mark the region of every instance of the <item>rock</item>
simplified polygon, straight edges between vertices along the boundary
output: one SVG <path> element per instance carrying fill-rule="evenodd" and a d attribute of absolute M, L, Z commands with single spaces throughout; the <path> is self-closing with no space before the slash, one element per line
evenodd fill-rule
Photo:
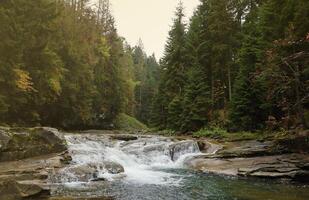
<path fill-rule="evenodd" d="M 22 160 L 16 161 L 0 162 L 0 181 L 11 179 L 15 180 L 19 182 L 21 181 L 25 181 L 40 180 L 45 181 L 50 173 L 64 166 L 64 165 L 61 161 L 62 157 L 57 154 L 49 154 L 51 155 L 46 155 L 33 158 L 30 158 Z"/>
<path fill-rule="evenodd" d="M 106 171 L 108 173 L 112 174 L 116 174 L 123 173 L 124 171 L 124 170 L 123 166 L 115 162 L 110 161 L 106 161 L 103 163 L 91 163 L 87 164 L 87 166 L 93 169 L 104 171 Z"/>
<path fill-rule="evenodd" d="M 137 136 L 133 135 L 113 135 L 112 134 L 111 139 L 118 140 L 127 141 L 136 140 L 139 138 Z"/>
<path fill-rule="evenodd" d="M 274 143 L 270 141 L 268 142 L 261 142 L 254 140 L 250 140 L 252 141 L 248 141 L 232 142 L 228 143 L 221 149 L 217 151 L 216 157 L 225 158 L 247 157 L 252 157 L 269 155 L 273 155 L 279 152 L 279 149 L 276 149 L 276 151 L 273 149 Z"/>
<path fill-rule="evenodd" d="M 171 159 L 171 160 L 175 161 L 182 155 L 188 153 L 195 153 L 200 152 L 197 142 L 190 140 L 188 141 L 183 141 L 172 144 L 168 147 L 169 152 Z"/>
<path fill-rule="evenodd" d="M 123 165 L 122 167 L 120 164 L 113 162 L 106 162 L 103 164 L 104 168 L 109 172 L 107 173 L 116 174 L 123 173 L 124 171 Z"/>
<path fill-rule="evenodd" d="M 82 165 L 70 167 L 66 169 L 65 168 L 65 173 L 68 173 L 73 174 L 73 177 L 70 178 L 75 179 L 73 178 L 77 179 L 79 181 L 83 182 L 87 182 L 91 180 L 92 179 L 97 178 L 97 174 L 98 172 L 96 168 L 91 166 L 87 164 L 84 164 Z"/>
<path fill-rule="evenodd" d="M 95 178 L 90 181 L 95 182 L 106 181 L 106 179 L 104 178 Z"/>
<path fill-rule="evenodd" d="M 21 160 L 22 159 L 54 153 L 63 152 L 67 149 L 63 135 L 59 133 L 57 129 L 49 128 L 41 127 L 43 128 L 23 129 L 0 129 L 0 162 L 7 161 Z"/>
<path fill-rule="evenodd" d="M 289 137 L 283 138 L 284 139 L 279 139 L 275 141 L 274 149 L 282 149 L 283 152 L 288 153 L 309 153 L 309 130 L 305 130 L 307 131 L 303 131 Z"/>
<path fill-rule="evenodd" d="M 43 196 L 49 195 L 49 191 L 44 189 L 37 185 L 33 184 L 22 184 L 17 182 L 13 180 L 8 180 L 0 182 L 0 199 L 11 200 L 16 200 L 34 198 L 39 199 Z"/>
<path fill-rule="evenodd" d="M 102 180 L 98 175 L 99 171 L 100 171 L 112 174 L 116 174 L 123 173 L 124 171 L 124 167 L 119 164 L 114 162 L 106 161 L 106 162 L 98 164 L 99 163 L 91 163 L 74 166 L 64 169 L 66 170 L 62 173 L 71 174 L 72 174 L 71 178 L 82 182 L 97 181 Z"/>
<path fill-rule="evenodd" d="M 155 145 L 146 146 L 143 148 L 143 152 L 147 154 L 149 154 L 153 152 L 164 152 L 166 149 L 166 145 L 164 144 L 159 144 Z"/>
<path fill-rule="evenodd" d="M 209 147 L 209 145 L 207 141 L 203 140 L 198 140 L 197 143 L 200 150 L 201 151 L 203 152 L 204 151 L 208 149 Z"/>
<path fill-rule="evenodd" d="M 237 176 L 243 176 L 265 178 L 284 178 L 292 180 L 305 182 L 309 182 L 309 171 L 304 169 L 305 163 L 309 163 L 309 154 L 286 154 L 284 155 L 267 156 L 244 158 L 210 158 L 203 156 L 197 156 L 193 158 L 186 162 L 188 166 L 199 171 L 218 174 Z"/>
<path fill-rule="evenodd" d="M 223 148 L 222 145 L 212 143 L 206 140 L 198 140 L 197 143 L 201 152 L 207 154 L 211 155 L 215 154 L 218 151 Z"/>
<path fill-rule="evenodd" d="M 72 158 L 68 151 L 66 151 L 58 155 L 60 156 L 61 156 L 61 157 L 60 161 L 64 164 L 69 164 L 72 160 Z"/>
<path fill-rule="evenodd" d="M 47 200 L 114 200 L 114 198 L 110 197 L 52 197 Z"/>
<path fill-rule="evenodd" d="M 0 129 L 0 152 L 7 148 L 8 143 L 10 139 L 10 135 L 9 137 L 7 130 L 3 129 Z"/>

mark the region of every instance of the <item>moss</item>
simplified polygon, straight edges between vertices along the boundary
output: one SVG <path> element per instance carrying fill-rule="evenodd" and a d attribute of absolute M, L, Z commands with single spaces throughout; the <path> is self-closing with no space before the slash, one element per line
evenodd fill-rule
<path fill-rule="evenodd" d="M 122 113 L 118 115 L 115 121 L 116 128 L 120 130 L 132 131 L 137 130 L 148 130 L 148 127 L 146 125 L 139 121 L 135 118 L 130 116 L 123 113 Z"/>
<path fill-rule="evenodd" d="M 159 135 L 166 136 L 177 136 L 177 132 L 172 130 L 162 130 L 160 131 L 156 131 Z"/>
<path fill-rule="evenodd" d="M 227 141 L 233 141 L 252 140 L 262 140 L 266 139 L 267 136 L 268 135 L 263 132 L 240 132 L 230 133 L 226 130 L 218 127 L 209 127 L 200 130 L 194 133 L 193 134 L 194 137 L 204 137 L 209 138 L 222 140 Z"/>

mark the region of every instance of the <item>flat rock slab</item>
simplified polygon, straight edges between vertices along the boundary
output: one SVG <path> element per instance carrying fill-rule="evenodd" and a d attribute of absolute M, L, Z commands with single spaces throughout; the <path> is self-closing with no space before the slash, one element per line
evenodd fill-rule
<path fill-rule="evenodd" d="M 21 183 L 17 182 L 14 180 L 3 180 L 5 181 L 0 181 L 0 199 L 8 200 L 12 200 L 31 199 L 42 199 L 49 195 L 51 191 L 47 190 L 46 190 L 39 186 L 35 184 L 29 183 Z"/>
<path fill-rule="evenodd" d="M 245 157 L 254 157 L 259 156 L 272 155 L 277 153 L 281 150 L 273 147 L 276 145 L 272 141 L 262 142 L 254 140 L 249 140 L 251 141 L 230 142 L 226 143 L 223 148 L 218 151 L 216 156 L 219 157 L 224 158 Z"/>
<path fill-rule="evenodd" d="M 47 179 L 48 177 L 49 170 L 52 170 L 63 167 L 65 164 L 64 158 L 64 154 L 63 153 L 59 154 L 53 154 L 41 156 L 25 159 L 24 160 L 16 161 L 0 162 L 0 181 L 2 180 L 9 179 L 13 179 L 17 181 L 38 179 L 43 180 Z"/>
<path fill-rule="evenodd" d="M 307 166 L 309 162 L 309 154 L 285 154 L 287 155 L 267 156 L 258 157 L 242 158 L 208 158 L 204 156 L 198 156 L 187 161 L 187 165 L 192 168 L 200 171 L 204 172 L 227 175 L 238 176 L 247 176 L 269 178 L 286 178 L 298 181 L 309 182 L 309 172 Z"/>

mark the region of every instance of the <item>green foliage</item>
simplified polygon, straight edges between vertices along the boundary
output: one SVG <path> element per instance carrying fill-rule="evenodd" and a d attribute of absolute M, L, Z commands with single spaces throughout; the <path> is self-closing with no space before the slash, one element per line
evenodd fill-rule
<path fill-rule="evenodd" d="M 211 127 L 209 128 L 205 128 L 193 133 L 193 136 L 196 137 L 204 137 L 213 139 L 217 139 L 225 141 L 233 141 L 252 140 L 262 140 L 266 138 L 266 137 L 270 138 L 270 134 L 272 138 L 274 138 L 280 134 L 282 133 L 272 133 L 272 135 L 270 133 L 262 132 L 243 132 L 245 131 L 240 132 L 230 133 L 228 132 L 224 129 L 217 127 Z"/>
<path fill-rule="evenodd" d="M 182 21 L 182 6 L 177 8 L 176 16 L 167 41 L 165 55 L 161 63 L 161 78 L 158 93 L 155 98 L 152 113 L 154 125 L 162 129 L 168 128 L 177 131 L 186 132 L 195 131 L 213 124 L 221 125 L 230 131 L 254 131 L 272 127 L 271 123 L 286 129 L 298 127 L 307 129 L 305 110 L 308 110 L 308 44 L 308 15 L 309 11 L 308 1 L 272 0 L 246 0 L 242 1 L 228 0 L 208 0 L 201 2 L 190 21 L 188 31 L 180 27 L 186 27 Z M 200 134 L 225 136 L 223 132 L 210 130 L 202 130 Z M 254 134 L 236 134 L 235 138 L 255 138 Z"/>
<path fill-rule="evenodd" d="M 117 129 L 129 131 L 140 130 L 148 130 L 147 126 L 141 122 L 139 121 L 135 118 L 130 116 L 123 113 L 120 113 L 116 118 L 115 122 L 115 126 Z"/>
<path fill-rule="evenodd" d="M 210 109 L 212 104 L 209 87 L 207 83 L 207 78 L 206 74 L 202 71 L 200 67 L 194 67 L 189 71 L 188 76 L 188 83 L 185 89 L 184 99 L 183 104 L 183 108 L 181 126 L 181 130 L 185 132 L 194 130 L 192 131 L 198 130 L 203 127 L 206 126 L 209 121 Z"/>
<path fill-rule="evenodd" d="M 179 129 L 181 126 L 180 122 L 181 112 L 181 99 L 183 94 L 185 81 L 185 61 L 184 57 L 185 49 L 183 44 L 185 43 L 185 29 L 183 9 L 183 5 L 180 3 L 176 9 L 175 18 L 173 21 L 173 25 L 169 33 L 169 36 L 165 48 L 165 52 L 160 64 L 161 64 L 161 80 L 160 80 L 158 92 L 155 97 L 154 105 L 152 111 L 152 124 L 161 128 L 162 129 L 170 128 L 175 129 Z"/>
<path fill-rule="evenodd" d="M 179 130 L 180 126 L 181 128 L 182 120 L 182 110 L 183 106 L 182 103 L 182 99 L 179 97 L 177 96 L 169 103 L 168 108 L 168 120 L 167 118 L 168 127 L 173 130 Z"/>
<path fill-rule="evenodd" d="M 212 127 L 208 128 L 205 128 L 198 131 L 194 133 L 193 134 L 194 137 L 207 137 L 211 138 L 220 139 L 227 138 L 229 133 L 224 129 L 223 129 L 216 127 Z"/>
<path fill-rule="evenodd" d="M 154 56 L 147 57 L 142 50 L 142 60 L 145 64 L 140 69 L 133 61 L 135 55 L 123 39 L 119 37 L 114 26 L 114 21 L 109 9 L 109 2 L 105 0 L 100 1 L 100 8 L 89 8 L 86 1 L 21 0 L 3 0 L 0 5 L 0 21 L 1 25 L 0 34 L 0 122 L 4 123 L 30 126 L 39 125 L 53 126 L 71 129 L 75 128 L 82 129 L 91 127 L 96 128 L 111 128 L 117 115 L 122 112 L 134 115 L 136 106 L 135 97 L 136 83 L 140 81 L 142 85 L 143 97 L 148 104 L 143 104 L 139 114 L 141 116 L 149 112 L 149 107 L 156 85 L 156 72 L 157 64 Z M 152 92 L 147 94 L 148 88 L 153 88 Z M 145 122 L 148 115 L 142 117 Z M 150 78 L 148 83 L 146 78 Z"/>

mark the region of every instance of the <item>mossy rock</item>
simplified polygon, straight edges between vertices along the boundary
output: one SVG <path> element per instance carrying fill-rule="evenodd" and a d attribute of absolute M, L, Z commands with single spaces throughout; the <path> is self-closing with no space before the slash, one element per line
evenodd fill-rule
<path fill-rule="evenodd" d="M 67 150 L 66 144 L 63 136 L 56 129 L 48 128 L 43 128 L 39 128 L 25 129 L 24 128 L 4 129 L 0 129 L 0 140 L 1 138 L 0 147 L 0 161 L 10 161 L 23 159 L 36 156 L 46 155 L 46 154 L 62 152 Z"/>

